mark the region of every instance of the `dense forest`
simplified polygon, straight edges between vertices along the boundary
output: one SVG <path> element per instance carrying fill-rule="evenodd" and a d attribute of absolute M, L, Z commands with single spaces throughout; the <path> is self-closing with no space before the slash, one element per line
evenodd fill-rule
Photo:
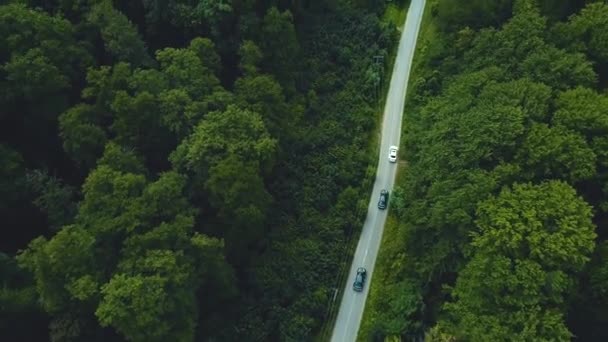
<path fill-rule="evenodd" d="M 0 215 L 0 340 L 15 341 L 301 341 L 313 339 L 323 327 L 350 238 L 360 228 L 377 159 L 370 144 L 377 120 L 376 100 L 381 71 L 371 56 L 388 55 L 399 37 L 395 26 L 379 20 L 385 0 L 288 1 L 284 0 L 26 0 L 0 1 Z M 569 96 L 601 96 L 582 88 Z"/>
<path fill-rule="evenodd" d="M 398 237 L 401 248 L 392 255 L 395 267 L 378 308 L 380 318 L 373 329 L 375 337 L 400 336 L 407 340 L 425 333 L 428 341 L 608 341 L 608 85 L 608 4 L 604 1 L 548 0 L 485 0 L 465 1 L 431 0 L 427 4 L 429 19 L 422 25 L 432 25 L 434 30 L 419 42 L 420 64 L 413 75 L 405 118 L 404 156 L 409 164 L 392 198 L 392 209 L 399 222 Z"/>

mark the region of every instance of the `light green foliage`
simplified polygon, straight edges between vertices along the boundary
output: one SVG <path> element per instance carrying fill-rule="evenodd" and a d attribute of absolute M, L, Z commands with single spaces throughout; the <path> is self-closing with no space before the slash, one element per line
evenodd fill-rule
<path fill-rule="evenodd" d="M 95 107 L 85 104 L 81 104 L 71 108 L 59 117 L 59 123 L 60 135 L 63 141 L 63 147 L 66 153 L 79 165 L 87 169 L 92 168 L 95 162 L 102 152 L 107 139 L 106 133 L 98 124 L 100 120 L 98 112 Z"/>
<path fill-rule="evenodd" d="M 588 145 L 582 135 L 559 126 L 555 127 L 550 127 L 545 124 L 534 124 L 530 129 L 518 153 L 517 159 L 533 179 L 551 178 L 556 177 L 574 182 L 591 178 L 596 175 L 596 157 L 593 151 Z"/>
<path fill-rule="evenodd" d="M 211 166 L 216 165 L 222 160 L 232 155 L 239 157 L 243 161 L 268 170 L 274 162 L 274 155 L 276 148 L 276 141 L 270 137 L 262 119 L 259 114 L 230 105 L 224 112 L 213 112 L 208 114 L 195 129 L 192 135 L 183 141 L 172 156 L 172 162 L 177 166 L 196 173 L 200 173 Z"/>
<path fill-rule="evenodd" d="M 139 255 L 123 260 L 118 268 L 118 273 L 102 289 L 102 299 L 96 313 L 102 325 L 111 325 L 115 327 L 130 340 L 163 340 L 168 338 L 179 341 L 190 341 L 192 337 L 196 309 L 192 289 L 195 274 L 190 259 L 181 252 L 174 252 L 170 250 L 156 250 L 152 249 L 146 251 L 144 257 Z M 172 315 L 179 315 L 181 320 L 177 322 L 169 319 Z"/>
<path fill-rule="evenodd" d="M 191 47 L 184 49 L 169 48 L 157 51 L 159 69 L 132 69 L 130 64 L 118 63 L 111 68 L 103 66 L 97 69 L 90 69 L 87 76 L 87 86 L 83 91 L 83 97 L 91 101 L 95 101 L 95 105 L 78 105 L 74 107 L 63 116 L 62 127 L 65 149 L 80 163 L 90 167 L 98 157 L 106 136 L 113 136 L 116 143 L 135 150 L 146 157 L 146 165 L 156 166 L 166 164 L 166 158 L 181 139 L 187 136 L 205 113 L 212 110 L 223 110 L 233 98 L 219 85 L 219 81 L 214 74 L 219 66 L 219 58 L 213 50 L 213 44 L 208 40 L 197 38 L 191 42 Z"/>
<path fill-rule="evenodd" d="M 552 122 L 557 125 L 561 125 L 583 134 L 588 138 L 597 135 L 607 134 L 608 130 L 608 97 L 601 95 L 594 91 L 588 88 L 578 87 L 578 88 L 561 93 L 557 99 L 556 104 L 557 109 Z"/>
<path fill-rule="evenodd" d="M 145 186 L 146 181 L 144 176 L 130 173 L 124 173 L 112 169 L 106 165 L 101 165 L 90 173 L 83 186 L 84 199 L 80 206 L 77 218 L 77 222 L 83 225 L 104 233 L 113 235 L 130 231 L 136 228 L 138 224 L 137 218 L 132 215 L 118 215 L 131 206 L 135 198 L 139 197 Z"/>
<path fill-rule="evenodd" d="M 479 236 L 475 238 L 473 244 L 477 249 L 500 253 L 515 259 L 530 259 L 538 263 L 545 269 L 556 269 L 566 271 L 579 271 L 588 260 L 588 256 L 593 249 L 594 226 L 591 222 L 592 211 L 589 205 L 580 198 L 572 187 L 563 182 L 553 181 L 536 186 L 517 185 L 511 190 L 503 190 L 497 198 L 491 199 L 479 205 L 478 212 L 479 217 L 477 223 L 480 229 Z"/>
<path fill-rule="evenodd" d="M 273 165 L 277 146 L 275 140 L 270 137 L 260 116 L 256 113 L 231 105 L 223 112 L 211 112 L 199 124 L 192 135 L 183 141 L 171 157 L 174 164 L 179 168 L 194 174 L 196 183 L 207 191 L 211 205 L 218 211 L 220 216 L 228 225 L 224 228 L 228 257 L 237 264 L 242 264 L 247 257 L 247 246 L 259 240 L 262 235 L 268 209 L 272 198 L 267 192 L 262 175 L 270 171 Z"/>
<path fill-rule="evenodd" d="M 437 324 L 430 329 L 426 332 L 424 338 L 424 342 L 455 342 L 456 338 L 453 336 L 445 332 L 443 327 L 439 324 Z"/>
<path fill-rule="evenodd" d="M 263 58 L 262 53 L 258 46 L 252 41 L 246 39 L 241 45 L 239 51 L 240 62 L 239 66 L 243 74 L 248 75 L 257 74 L 259 66 Z"/>
<path fill-rule="evenodd" d="M 564 324 L 561 309 L 565 297 L 572 289 L 573 281 L 572 276 L 581 269 L 588 260 L 594 245 L 594 226 L 591 221 L 591 209 L 568 184 L 557 181 L 536 185 L 514 185 L 513 189 L 505 189 L 497 196 L 481 203 L 478 208 L 477 231 L 472 242 L 474 256 L 460 273 L 452 295 L 455 301 L 444 306 L 447 311 L 447 324 L 453 324 L 450 330 L 455 336 L 474 341 L 480 341 L 490 338 L 496 341 L 516 340 L 521 341 L 532 339 L 546 341 L 568 339 L 571 335 Z"/>
<path fill-rule="evenodd" d="M 274 136 L 281 136 L 282 131 L 286 129 L 289 119 L 294 114 L 289 109 L 285 101 L 281 86 L 276 82 L 274 78 L 268 75 L 262 75 L 258 76 L 248 76 L 238 79 L 235 83 L 235 96 L 240 106 L 260 114 L 263 118 L 264 122 L 270 133 Z"/>
<path fill-rule="evenodd" d="M 575 85 L 592 86 L 597 82 L 597 76 L 586 56 L 580 53 L 569 53 L 551 46 L 547 46 L 530 54 L 523 63 L 522 68 L 522 73 L 526 76 L 536 81 L 561 89 L 571 88 Z"/>
<path fill-rule="evenodd" d="M 186 109 L 192 104 L 192 100 L 188 94 L 184 89 L 170 89 L 159 94 L 159 106 L 163 116 L 161 118 L 163 125 L 173 132 L 179 133 L 181 137 L 190 125 L 185 125 L 183 116 L 187 117 L 184 119 L 191 121 L 193 118 L 187 116 L 188 112 Z"/>
<path fill-rule="evenodd" d="M 71 293 L 70 289 L 78 286 L 79 279 L 95 271 L 94 236 L 86 230 L 78 226 L 67 226 L 62 229 L 50 240 L 40 237 L 34 240 L 29 244 L 28 249 L 21 253 L 17 258 L 21 266 L 33 273 L 36 281 L 36 286 L 44 309 L 50 313 L 56 313 L 66 309 L 69 305 Z"/>
<path fill-rule="evenodd" d="M 54 64 L 37 48 L 33 48 L 22 55 L 15 55 L 1 68 L 6 74 L 6 78 L 12 88 L 18 91 L 25 98 L 32 101 L 36 96 L 45 95 L 59 91 L 64 90 L 69 87 L 68 80 Z"/>
<path fill-rule="evenodd" d="M 170 88 L 184 88 L 191 97 L 198 99 L 212 91 L 214 87 L 218 86 L 219 82 L 212 72 L 214 65 L 204 65 L 196 50 L 192 47 L 189 49 L 179 49 L 167 48 L 156 52 L 157 61 L 160 63 L 160 71 L 166 76 Z"/>
<path fill-rule="evenodd" d="M 537 7 L 532 0 L 518 0 L 514 15 L 500 30 L 492 29 L 483 29 L 474 40 L 470 49 L 464 53 L 465 60 L 463 65 L 465 70 L 477 70 L 491 66 L 497 66 L 509 72 L 508 77 L 516 79 L 522 77 L 527 77 L 536 82 L 542 82 L 554 88 L 562 89 L 571 88 L 577 85 L 594 86 L 597 77 L 592 68 L 592 64 L 581 54 L 564 52 L 545 40 L 545 32 L 547 28 L 547 19 L 541 16 Z"/>
<path fill-rule="evenodd" d="M 218 76 L 219 72 L 221 69 L 221 61 L 219 56 L 216 52 L 214 43 L 210 39 L 198 37 L 194 39 L 190 42 L 189 49 L 197 53 L 198 56 L 201 61 L 201 63 L 212 71 L 214 75 Z"/>
<path fill-rule="evenodd" d="M 551 123 L 557 126 L 561 126 L 582 135 L 593 152 L 597 160 L 597 174 L 593 173 L 594 179 L 596 182 L 594 186 L 602 190 L 604 194 L 608 193 L 608 188 L 603 184 L 606 184 L 605 169 L 608 165 L 608 156 L 607 152 L 608 145 L 608 141 L 605 137 L 608 132 L 608 98 L 590 89 L 579 87 L 559 94 L 556 100 L 556 110 Z M 599 200 L 599 209 L 603 211 L 607 208 L 605 199 Z M 580 160 L 590 159 L 589 154 L 585 157 L 579 156 Z"/>
<path fill-rule="evenodd" d="M 166 280 L 158 275 L 145 276 L 141 275 L 130 276 L 123 274 L 116 274 L 102 289 L 103 299 L 95 313 L 103 326 L 113 326 L 128 339 L 134 341 L 159 341 L 170 336 L 177 341 L 181 341 L 185 339 L 175 339 L 176 336 L 169 335 L 170 325 L 163 317 L 167 312 L 172 303 L 168 302 L 165 286 Z"/>
<path fill-rule="evenodd" d="M 148 54 L 145 44 L 142 40 L 135 27 L 124 14 L 113 8 L 112 1 L 104 0 L 93 6 L 88 15 L 87 20 L 99 30 L 104 41 L 105 47 L 107 52 L 118 61 L 127 62 L 135 66 L 150 65 L 152 61 Z"/>
<path fill-rule="evenodd" d="M 516 150 L 518 140 L 524 136 L 526 127 L 532 119 L 547 117 L 550 92 L 546 86 L 525 80 L 497 83 L 493 79 L 499 77 L 491 68 L 480 72 L 460 76 L 445 90 L 445 95 L 430 102 L 421 110 L 421 120 L 417 125 L 427 128 L 410 143 L 408 138 L 407 142 L 414 152 L 411 158 L 422 163 L 427 170 L 425 174 L 431 177 L 439 177 L 441 173 L 449 172 L 453 168 L 479 167 L 483 164 L 487 168 L 512 160 Z"/>
<path fill-rule="evenodd" d="M 84 198 L 73 226 L 66 226 L 51 239 L 37 238 L 18 258 L 24 267 L 33 272 L 43 305 L 47 312 L 59 314 L 74 306 L 86 311 L 93 309 L 102 326 L 111 326 L 128 339 L 137 341 L 192 340 L 197 312 L 194 292 L 202 284 L 223 283 L 227 293 L 233 292 L 231 272 L 220 253 L 221 242 L 193 233 L 194 211 L 183 194 L 186 181 L 184 177 L 174 172 L 162 173 L 157 181 L 148 183 L 144 175 L 133 173 L 142 168 L 135 156 L 110 142 L 97 168 L 91 172 L 83 187 Z M 207 268 L 217 270 L 218 276 L 206 271 Z"/>
<path fill-rule="evenodd" d="M 400 211 L 401 220 L 407 224 L 406 235 L 408 259 L 417 259 L 415 269 L 422 275 L 456 271 L 462 261 L 462 255 L 468 248 L 469 234 L 475 218 L 475 206 L 510 180 L 521 176 L 520 166 L 514 163 L 521 139 L 525 138 L 528 127 L 534 118 L 547 118 L 551 93 L 549 87 L 524 79 L 505 82 L 500 80 L 504 77 L 500 69 L 490 68 L 478 72 L 462 74 L 452 80 L 444 91 L 442 96 L 435 98 L 421 109 L 409 126 L 405 149 L 408 153 L 409 170 L 402 185 L 401 200 L 407 204 Z"/>
<path fill-rule="evenodd" d="M 404 331 L 412 331 L 420 328 L 418 319 L 416 315 L 422 303 L 422 297 L 412 281 L 409 279 L 387 286 L 387 294 L 378 298 L 378 309 L 380 313 L 379 321 L 383 332 L 390 335 L 394 334 L 397 335 Z"/>
<path fill-rule="evenodd" d="M 87 86 L 83 89 L 82 96 L 85 99 L 90 100 L 95 102 L 96 106 L 108 111 L 116 92 L 127 88 L 130 75 L 131 75 L 131 68 L 128 63 L 120 62 L 111 67 L 103 66 L 96 68 L 90 68 L 87 72 Z"/>
<path fill-rule="evenodd" d="M 186 182 L 185 177 L 173 171 L 161 174 L 158 180 L 148 185 L 145 189 L 139 201 L 139 207 L 142 211 L 144 216 L 154 224 L 158 224 L 164 222 L 168 222 L 175 217 L 194 215 L 194 211 L 185 197 L 184 198 L 183 192 Z"/>
<path fill-rule="evenodd" d="M 601 2 L 595 2 L 587 4 L 578 14 L 571 17 L 568 24 L 568 31 L 572 38 L 572 43 L 579 45 L 581 40 L 584 45 L 584 51 L 588 53 L 590 58 L 602 64 L 608 63 L 608 33 L 606 29 L 608 26 L 608 4 Z"/>
<path fill-rule="evenodd" d="M 140 174 L 145 173 L 144 165 L 137 155 L 133 151 L 123 147 L 114 142 L 110 142 L 106 144 L 104 152 L 101 158 L 98 158 L 97 165 L 104 165 L 113 170 L 127 173 Z"/>
<path fill-rule="evenodd" d="M 84 275 L 68 285 L 68 290 L 73 298 L 83 301 L 88 300 L 94 298 L 98 294 L 99 290 L 99 285 L 92 275 Z"/>

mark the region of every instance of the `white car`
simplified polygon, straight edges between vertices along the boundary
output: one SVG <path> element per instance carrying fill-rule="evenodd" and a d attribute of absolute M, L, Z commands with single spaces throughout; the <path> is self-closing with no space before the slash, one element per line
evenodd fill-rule
<path fill-rule="evenodd" d="M 393 163 L 396 162 L 397 158 L 397 154 L 398 148 L 397 146 L 391 146 L 389 149 L 389 161 Z"/>

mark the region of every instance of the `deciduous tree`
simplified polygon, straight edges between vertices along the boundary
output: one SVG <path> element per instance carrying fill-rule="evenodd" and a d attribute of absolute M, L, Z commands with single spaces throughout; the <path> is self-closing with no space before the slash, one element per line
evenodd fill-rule
<path fill-rule="evenodd" d="M 563 321 L 563 304 L 566 296 L 572 289 L 574 275 L 585 265 L 594 246 L 594 226 L 591 220 L 591 209 L 568 184 L 557 181 L 535 185 L 514 185 L 513 189 L 504 189 L 499 196 L 487 200 L 479 205 L 477 225 L 479 229 L 473 239 L 474 256 L 460 273 L 452 295 L 456 301 L 445 305 L 450 322 L 454 325 L 451 332 L 458 337 L 479 341 L 489 338 L 496 340 L 516 339 L 557 340 L 568 339 L 571 335 Z"/>

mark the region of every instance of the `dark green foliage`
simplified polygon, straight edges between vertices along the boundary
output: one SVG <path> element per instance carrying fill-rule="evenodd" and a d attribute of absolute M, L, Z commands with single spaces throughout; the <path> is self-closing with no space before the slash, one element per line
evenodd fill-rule
<path fill-rule="evenodd" d="M 5 336 L 10 336 L 17 340 L 41 340 L 48 339 L 49 332 L 43 329 L 39 330 L 33 327 L 45 328 L 48 323 L 48 318 L 40 307 L 37 297 L 36 289 L 29 274 L 25 271 L 19 268 L 14 258 L 0 252 L 0 332 Z"/>
<path fill-rule="evenodd" d="M 381 72 L 369 57 L 393 49 L 397 35 L 395 27 L 382 25 L 377 16 L 386 4 L 382 1 L 314 2 L 175 0 L 149 1 L 33 0 L 0 6 L 0 157 L 4 181 L 0 181 L 0 217 L 10 238 L 2 239 L 1 250 L 10 254 L 11 272 L 0 270 L 1 336 L 13 340 L 87 341 L 310 340 L 320 332 L 338 278 L 337 270 L 344 266 L 345 246 L 361 224 L 374 169 L 368 142 L 377 117 L 372 101 Z"/>
<path fill-rule="evenodd" d="M 49 92 L 57 92 L 63 90 L 60 88 L 70 86 L 69 81 L 77 78 L 81 72 L 82 58 L 86 56 L 82 48 L 77 43 L 74 36 L 74 30 L 69 21 L 56 17 L 52 17 L 42 12 L 30 9 L 20 4 L 13 4 L 0 7 L 0 34 L 2 41 L 2 46 L 0 50 L 0 61 L 7 72 L 7 79 L 14 82 L 20 80 L 28 82 L 15 84 L 10 88 L 13 96 L 23 96 L 27 97 L 36 96 Z M 32 70 L 22 68 L 24 62 L 34 66 Z M 60 87 L 57 88 L 49 87 L 52 85 Z M 24 77 L 26 72 L 29 77 Z"/>
<path fill-rule="evenodd" d="M 54 177 L 50 176 L 45 172 L 37 170 L 27 174 L 27 182 L 37 196 L 33 202 L 39 209 L 47 215 L 47 221 L 50 229 L 56 230 L 69 223 L 76 211 L 75 198 L 75 189 L 71 186 L 62 184 L 60 180 Z"/>
<path fill-rule="evenodd" d="M 31 9 L 22 4 L 0 5 L 0 103 L 0 132 L 3 143 L 7 143 L 16 148 L 26 160 L 33 161 L 34 167 L 43 168 L 48 164 L 58 165 L 62 163 L 60 140 L 56 134 L 57 116 L 68 108 L 73 91 L 77 91 L 83 77 L 83 70 L 94 61 L 80 43 L 74 28 L 70 22 L 59 17 L 53 17 L 41 11 Z"/>
<path fill-rule="evenodd" d="M 136 29 L 124 14 L 114 9 L 110 1 L 105 0 L 93 6 L 89 13 L 87 20 L 100 31 L 107 53 L 112 56 L 115 61 L 120 61 L 127 62 L 135 66 L 147 65 L 151 63 L 151 60 L 147 53 L 145 44 L 141 39 Z"/>
<path fill-rule="evenodd" d="M 456 0 L 444 0 L 438 2 L 436 9 L 438 19 L 445 30 L 450 30 L 455 31 L 465 26 L 468 26 L 476 29 L 487 26 L 498 26 L 504 22 L 511 14 L 511 6 L 514 0 L 475 0 L 469 1 L 465 4 Z"/>
<path fill-rule="evenodd" d="M 570 15 L 584 6 L 587 1 L 571 0 L 538 0 L 539 5 L 542 13 L 547 16 L 549 20 L 553 20 L 553 21 L 566 19 Z"/>
<path fill-rule="evenodd" d="M 266 70 L 271 70 L 277 77 L 279 81 L 287 90 L 291 90 L 294 85 L 292 80 L 294 67 L 297 67 L 297 60 L 299 52 L 299 45 L 293 23 L 293 17 L 291 13 L 287 11 L 281 13 L 276 7 L 272 7 L 267 12 L 263 20 L 262 27 L 262 35 L 261 46 L 264 57 L 264 65 Z"/>
<path fill-rule="evenodd" d="M 30 223 L 44 224 L 44 216 L 36 210 L 36 206 L 33 202 L 39 194 L 33 193 L 32 189 L 28 186 L 26 164 L 21 154 L 14 149 L 4 144 L 0 144 L 0 220 L 2 221 L 6 237 L 0 240 L 0 251 L 8 253 L 15 253 L 20 247 L 39 234 L 44 230 L 38 227 L 31 227 Z"/>
<path fill-rule="evenodd" d="M 22 189 L 21 186 L 24 180 L 19 178 L 24 174 L 23 160 L 19 153 L 9 147 L 4 145 L 0 145 L 0 193 L 1 197 L 0 206 L 0 210 L 3 211 L 10 209 L 19 198 L 19 194 Z"/>

